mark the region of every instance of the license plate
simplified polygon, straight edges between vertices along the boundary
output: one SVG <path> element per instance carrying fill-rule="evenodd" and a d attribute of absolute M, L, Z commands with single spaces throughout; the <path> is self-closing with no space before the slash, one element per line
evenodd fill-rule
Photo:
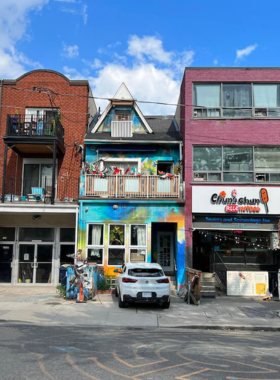
<path fill-rule="evenodd" d="M 152 293 L 142 293 L 142 297 L 144 298 L 148 298 L 152 297 Z"/>

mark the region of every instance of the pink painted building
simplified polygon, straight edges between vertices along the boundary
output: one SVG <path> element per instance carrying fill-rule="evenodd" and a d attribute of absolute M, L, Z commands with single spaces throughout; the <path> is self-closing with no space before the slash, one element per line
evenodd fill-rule
<path fill-rule="evenodd" d="M 177 109 L 176 118 L 184 140 L 184 176 L 186 192 L 186 265 L 207 272 L 218 272 L 225 284 L 230 271 L 241 271 L 269 273 L 260 281 L 267 282 L 267 287 L 271 291 L 275 288 L 280 256 L 278 223 L 280 214 L 280 68 L 186 68 L 181 86 L 180 99 L 181 106 Z M 228 289 L 228 294 L 237 292 L 237 288 L 244 294 L 261 294 L 260 286 L 252 285 L 250 292 L 240 289 L 245 286 L 237 282 Z"/>

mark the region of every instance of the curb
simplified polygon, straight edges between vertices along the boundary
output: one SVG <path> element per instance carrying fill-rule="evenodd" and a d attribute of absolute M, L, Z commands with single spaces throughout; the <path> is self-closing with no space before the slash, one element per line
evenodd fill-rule
<path fill-rule="evenodd" d="M 218 331 L 247 331 L 270 332 L 280 332 L 280 327 L 254 326 L 236 326 L 232 325 L 214 326 L 200 325 L 178 326 L 159 326 L 151 327 L 153 326 L 145 327 L 116 326 L 112 326 L 91 325 L 58 323 L 40 322 L 25 321 L 15 320 L 10 320 L 0 319 L 0 325 L 12 325 L 16 324 L 21 325 L 29 325 L 41 327 L 72 327 L 95 328 L 101 330 L 109 329 L 120 330 L 134 331 L 165 330 L 171 330 L 175 332 L 177 330 L 203 330 L 207 331 L 211 330 Z"/>

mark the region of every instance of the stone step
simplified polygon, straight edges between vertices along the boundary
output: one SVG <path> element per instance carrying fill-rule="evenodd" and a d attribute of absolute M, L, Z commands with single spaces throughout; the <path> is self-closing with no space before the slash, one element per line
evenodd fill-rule
<path fill-rule="evenodd" d="M 215 286 L 210 286 L 212 285 L 208 286 L 202 285 L 201 287 L 201 291 L 214 291 L 215 293 L 216 289 Z"/>

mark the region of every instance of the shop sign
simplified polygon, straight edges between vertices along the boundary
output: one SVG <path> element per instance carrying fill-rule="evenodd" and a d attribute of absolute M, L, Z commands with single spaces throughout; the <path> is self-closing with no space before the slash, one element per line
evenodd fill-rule
<path fill-rule="evenodd" d="M 227 271 L 227 295 L 238 296 L 265 296 L 267 292 L 268 288 L 268 272 L 249 272 Z"/>
<path fill-rule="evenodd" d="M 202 186 L 193 186 L 193 195 L 192 200 L 193 212 L 208 212 L 213 213 L 217 212 L 255 214 L 276 214 L 280 213 L 280 203 L 278 200 L 280 197 L 280 187 L 276 188 L 262 187 L 224 187 Z"/>
<path fill-rule="evenodd" d="M 278 231 L 278 223 L 279 219 L 275 217 L 263 216 L 237 215 L 227 215 L 223 214 L 219 215 L 203 215 L 199 214 L 194 216 L 193 228 L 198 229 L 225 229 L 240 230 L 234 232 L 241 232 L 244 230 L 261 230 Z"/>

